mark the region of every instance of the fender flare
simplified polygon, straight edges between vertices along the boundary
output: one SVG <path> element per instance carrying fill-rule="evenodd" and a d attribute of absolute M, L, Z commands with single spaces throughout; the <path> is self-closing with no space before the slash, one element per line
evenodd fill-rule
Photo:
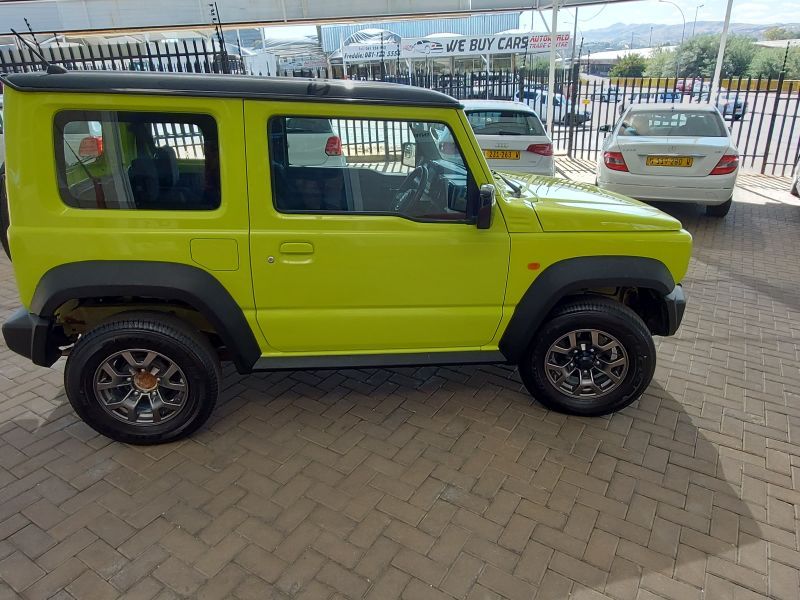
<path fill-rule="evenodd" d="M 180 301 L 194 308 L 208 320 L 231 353 L 233 361 L 240 373 L 249 373 L 261 354 L 257 340 L 240 307 L 223 285 L 211 274 L 197 267 L 179 263 L 148 261 L 84 261 L 57 266 L 45 273 L 36 287 L 31 303 L 30 312 L 46 319 L 52 319 L 56 310 L 67 301 L 107 296 L 140 296 L 159 300 Z"/>
<path fill-rule="evenodd" d="M 584 289 L 610 287 L 634 287 L 651 289 L 663 296 L 670 294 L 676 286 L 672 276 L 664 263 L 652 258 L 628 256 L 592 256 L 566 259 L 549 266 L 537 276 L 523 295 L 514 312 L 499 342 L 499 349 L 511 364 L 518 363 L 533 337 L 549 313 L 562 298 Z"/>

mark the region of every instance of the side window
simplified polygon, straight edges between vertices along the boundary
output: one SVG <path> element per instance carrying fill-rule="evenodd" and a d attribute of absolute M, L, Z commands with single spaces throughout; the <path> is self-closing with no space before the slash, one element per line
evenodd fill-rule
<path fill-rule="evenodd" d="M 212 210 L 218 208 L 221 201 L 217 126 L 212 116 L 196 114 L 107 111 L 65 111 L 57 113 L 54 124 L 57 176 L 62 200 L 71 207 L 89 209 L 176 210 Z"/>
<path fill-rule="evenodd" d="M 470 222 L 474 215 L 478 192 L 450 128 L 443 123 L 288 116 L 277 116 L 270 119 L 267 126 L 273 203 L 278 211 L 288 213 L 346 213 L 392 215 L 424 221 Z"/>

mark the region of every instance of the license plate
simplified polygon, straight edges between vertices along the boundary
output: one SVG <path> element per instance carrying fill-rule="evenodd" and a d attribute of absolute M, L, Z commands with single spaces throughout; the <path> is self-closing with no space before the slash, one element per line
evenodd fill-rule
<path fill-rule="evenodd" d="M 484 156 L 488 159 L 520 160 L 520 151 L 512 150 L 484 150 Z"/>
<path fill-rule="evenodd" d="M 646 166 L 665 167 L 691 167 L 693 163 L 693 158 L 686 156 L 648 156 L 646 159 Z"/>

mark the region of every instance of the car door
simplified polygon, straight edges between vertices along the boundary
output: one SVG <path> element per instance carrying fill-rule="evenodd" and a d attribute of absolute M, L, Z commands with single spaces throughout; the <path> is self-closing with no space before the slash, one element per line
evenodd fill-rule
<path fill-rule="evenodd" d="M 456 111 L 413 108 L 245 101 L 245 112 L 251 229 L 252 274 L 257 320 L 272 350 L 307 354 L 392 352 L 455 349 L 477 349 L 492 342 L 502 315 L 510 240 L 498 208 L 491 229 L 479 230 L 464 217 L 466 194 L 488 177 L 471 149 L 461 170 L 446 158 L 430 165 L 428 181 L 421 185 L 401 163 L 402 156 L 418 158 L 415 148 L 437 148 L 430 124 L 446 125 L 462 148 L 470 145 Z M 330 119 L 346 160 L 339 165 L 318 167 L 292 164 L 285 147 L 283 127 L 288 117 Z M 391 115 L 391 120 L 366 119 L 367 114 Z M 401 205 L 421 191 L 414 207 Z M 415 122 L 420 142 L 412 135 L 410 122 Z"/>

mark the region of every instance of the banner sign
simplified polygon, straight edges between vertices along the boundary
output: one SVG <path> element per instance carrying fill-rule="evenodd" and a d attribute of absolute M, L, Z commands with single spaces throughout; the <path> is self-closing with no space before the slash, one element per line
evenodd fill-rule
<path fill-rule="evenodd" d="M 550 47 L 551 37 L 550 33 L 529 33 L 527 34 L 501 34 L 477 36 L 448 37 L 405 38 L 401 42 L 399 55 L 403 58 L 428 58 L 473 55 L 502 54 L 549 51 Z M 556 49 L 562 49 L 569 47 L 570 33 L 556 33 Z"/>
<path fill-rule="evenodd" d="M 396 60 L 399 55 L 399 44 L 387 42 L 382 44 L 355 44 L 344 46 L 342 50 L 343 60 L 347 62 L 372 61 L 379 61 L 383 58 L 385 60 Z"/>

